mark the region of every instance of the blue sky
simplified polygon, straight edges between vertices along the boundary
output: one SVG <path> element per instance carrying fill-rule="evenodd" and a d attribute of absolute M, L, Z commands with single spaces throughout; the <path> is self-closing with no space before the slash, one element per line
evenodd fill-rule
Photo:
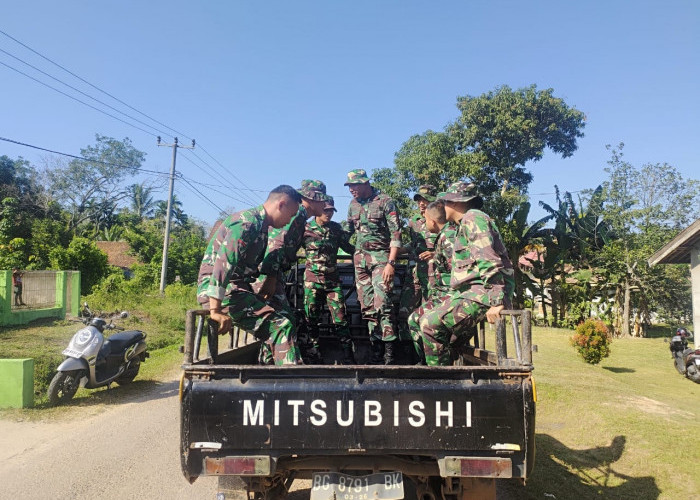
<path fill-rule="evenodd" d="M 346 172 L 353 168 L 373 169 L 392 166 L 394 154 L 411 135 L 440 129 L 457 117 L 456 96 L 479 95 L 500 86 L 549 88 L 588 116 L 584 135 L 574 156 L 565 160 L 548 151 L 541 161 L 526 165 L 535 177 L 530 187 L 533 202 L 553 202 L 554 184 L 569 192 L 594 187 L 605 179 L 606 145 L 625 141 L 625 158 L 636 165 L 667 162 L 688 178 L 700 178 L 697 155 L 700 81 L 700 2 L 544 1 L 327 1 L 203 2 L 123 0 L 119 2 L 13 2 L 3 7 L 1 30 L 178 133 L 153 122 L 80 82 L 0 33 L 1 49 L 169 134 L 194 138 L 205 149 L 179 153 L 177 168 L 191 183 L 176 181 L 176 192 L 187 213 L 211 225 L 220 208 L 238 210 L 262 201 L 268 190 L 281 183 L 297 186 L 304 177 L 324 180 L 343 217 L 351 196 L 343 185 Z M 136 123 L 150 134 L 101 114 L 0 65 L 0 136 L 71 154 L 94 142 L 95 132 L 117 138 L 129 137 L 137 148 L 148 154 L 144 168 L 168 172 L 172 152 L 156 145 L 157 130 Z M 34 71 L 2 51 L 1 61 L 111 113 L 117 114 Z M 0 141 L 0 155 L 22 156 L 38 165 L 46 154 Z M 221 186 L 213 192 L 205 184 Z M 154 180 L 155 175 L 133 180 Z"/>

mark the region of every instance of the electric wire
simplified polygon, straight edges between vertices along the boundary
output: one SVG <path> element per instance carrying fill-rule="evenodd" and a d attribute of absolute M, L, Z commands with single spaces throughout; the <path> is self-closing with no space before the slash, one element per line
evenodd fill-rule
<path fill-rule="evenodd" d="M 0 64 L 30 79 L 80 103 L 123 123 L 139 130 L 154 137 L 158 135 L 128 122 L 94 106 L 64 92 L 20 70 L 9 65 L 4 62 L 0 61 Z"/>
<path fill-rule="evenodd" d="M 0 29 L 0 33 L 38 56 L 54 65 L 86 84 L 132 110 L 173 132 L 187 139 L 192 140 L 189 136 L 165 124 L 132 106 L 106 91 L 93 84 L 85 79 L 3 31 Z M 0 51 L 75 91 L 145 126 L 157 131 L 162 135 L 173 137 L 172 135 L 130 115 L 90 95 L 51 75 L 2 49 Z M 87 103 L 29 75 L 1 61 L 3 65 L 24 76 L 82 104 L 143 132 L 155 137 L 155 134 Z M 220 161 L 208 152 L 202 145 L 197 145 L 214 161 L 221 167 L 221 174 L 226 178 L 230 175 L 251 192 L 265 192 L 262 190 L 253 190 L 232 172 L 227 170 Z M 247 199 L 246 203 L 258 204 L 259 202 L 250 197 L 244 190 L 231 184 L 231 188 L 240 192 Z M 193 152 L 195 157 L 208 166 L 216 174 L 214 168 Z M 190 162 L 201 171 L 202 167 L 194 162 Z"/>
<path fill-rule="evenodd" d="M 123 105 L 171 131 L 189 140 L 193 140 L 185 134 L 172 128 L 141 111 L 137 109 L 106 91 L 100 88 L 74 73 L 58 63 L 47 57 L 20 41 L 0 29 L 0 34 L 4 35 L 25 48 L 29 50 L 38 56 L 58 67 L 79 80 L 102 93 L 108 96 Z"/>
<path fill-rule="evenodd" d="M 229 176 L 233 176 L 235 179 L 235 175 L 230 172 L 226 171 L 220 174 L 217 173 L 213 166 L 199 156 L 192 150 L 188 150 L 188 153 L 198 159 L 202 164 L 207 166 L 214 175 L 220 175 L 222 180 L 224 180 L 233 190 L 238 190 L 243 197 L 248 201 L 244 202 L 254 205 L 260 204 L 259 202 L 253 198 L 244 190 L 239 187 L 237 187 L 230 181 Z"/>
<path fill-rule="evenodd" d="M 169 172 L 162 172 L 126 165 L 113 163 L 84 157 L 45 148 L 3 137 L 0 137 L 0 140 L 11 143 L 47 152 L 80 160 L 96 163 L 105 164 L 103 165 L 130 169 L 136 171 L 159 175 L 169 176 Z"/>
<path fill-rule="evenodd" d="M 98 99 L 63 81 L 25 61 L 0 48 L 0 52 L 5 54 L 26 65 L 44 75 L 62 84 L 84 96 L 97 102 L 118 113 L 147 127 L 149 127 L 156 131 L 162 135 L 170 136 L 170 134 L 159 129 L 112 106 Z"/>
<path fill-rule="evenodd" d="M 203 199 L 219 211 L 219 213 L 225 212 L 225 210 L 220 207 L 206 196 L 202 193 L 195 187 L 185 178 L 183 177 L 182 179 L 187 186 L 196 193 Z"/>
<path fill-rule="evenodd" d="M 224 193 L 220 191 L 216 191 L 235 200 L 245 205 L 250 204 L 250 201 L 239 198 L 230 193 Z M 196 164 L 188 157 L 184 155 L 183 154 L 182 158 L 196 166 Z M 253 205 L 257 205 L 259 203 L 253 203 Z M 183 178 L 184 180 L 184 175 Z"/>

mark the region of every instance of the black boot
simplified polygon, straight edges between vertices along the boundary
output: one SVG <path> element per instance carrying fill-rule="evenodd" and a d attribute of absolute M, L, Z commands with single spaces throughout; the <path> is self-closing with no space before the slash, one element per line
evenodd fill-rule
<path fill-rule="evenodd" d="M 398 364 L 399 349 L 398 340 L 384 342 L 385 349 L 384 358 L 384 365 L 394 365 Z"/>
<path fill-rule="evenodd" d="M 385 342 L 380 339 L 376 338 L 370 338 L 371 346 L 371 353 L 368 364 L 373 365 L 384 365 Z"/>
<path fill-rule="evenodd" d="M 352 365 L 357 364 L 354 355 L 354 348 L 353 344 L 352 339 L 348 338 L 341 339 L 341 344 L 343 352 L 343 356 L 341 364 L 346 365 Z"/>

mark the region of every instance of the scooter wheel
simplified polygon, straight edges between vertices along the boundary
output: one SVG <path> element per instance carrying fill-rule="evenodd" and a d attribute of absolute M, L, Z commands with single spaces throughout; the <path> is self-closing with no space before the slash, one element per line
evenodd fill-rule
<path fill-rule="evenodd" d="M 82 374 L 82 370 L 72 370 L 74 371 L 58 372 L 53 378 L 49 386 L 48 393 L 49 405 L 54 406 L 69 401 L 75 394 L 79 387 Z"/>
<path fill-rule="evenodd" d="M 129 367 L 120 377 L 115 380 L 117 384 L 121 385 L 125 385 L 130 384 L 139 373 L 140 365 L 140 359 L 136 359 L 131 361 L 131 363 Z"/>

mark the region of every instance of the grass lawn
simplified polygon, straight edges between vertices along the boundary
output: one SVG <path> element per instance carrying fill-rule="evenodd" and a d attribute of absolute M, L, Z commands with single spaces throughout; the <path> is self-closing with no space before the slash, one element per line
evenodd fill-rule
<path fill-rule="evenodd" d="M 532 341 L 539 346 L 539 352 L 534 353 L 535 377 L 538 398 L 536 432 L 537 457 L 534 472 L 525 489 L 527 498 L 587 499 L 592 498 L 649 500 L 654 499 L 700 499 L 698 468 L 700 461 L 700 386 L 682 377 L 673 367 L 668 345 L 662 338 L 633 339 L 614 339 L 611 355 L 596 366 L 585 364 L 568 343 L 572 331 L 550 328 L 535 328 Z"/>
<path fill-rule="evenodd" d="M 534 356 L 537 397 L 536 437 L 537 455 L 534 471 L 525 488 L 518 488 L 513 492 L 520 498 L 541 500 L 554 499 L 628 499 L 641 500 L 664 499 L 672 500 L 700 499 L 698 468 L 700 461 L 700 386 L 680 376 L 674 369 L 668 347 L 661 336 L 654 338 L 613 340 L 611 355 L 597 366 L 588 365 L 579 358 L 569 341 L 570 330 L 535 327 L 532 341 L 539 347 Z M 46 408 L 45 388 L 62 357 L 60 353 L 80 325 L 66 322 L 45 322 L 26 327 L 0 329 L 0 357 L 33 357 L 40 361 L 37 365 L 37 407 L 31 410 L 0 410 L 0 418 L 40 419 L 47 418 L 63 418 L 78 406 L 89 408 L 91 413 L 118 403 L 127 395 L 159 382 L 176 371 L 182 359 L 175 345 L 171 345 L 173 330 L 160 330 L 148 317 L 135 315 L 121 324 L 129 328 L 138 328 L 147 332 L 151 355 L 133 384 L 112 391 L 81 389 L 67 408 Z"/>

